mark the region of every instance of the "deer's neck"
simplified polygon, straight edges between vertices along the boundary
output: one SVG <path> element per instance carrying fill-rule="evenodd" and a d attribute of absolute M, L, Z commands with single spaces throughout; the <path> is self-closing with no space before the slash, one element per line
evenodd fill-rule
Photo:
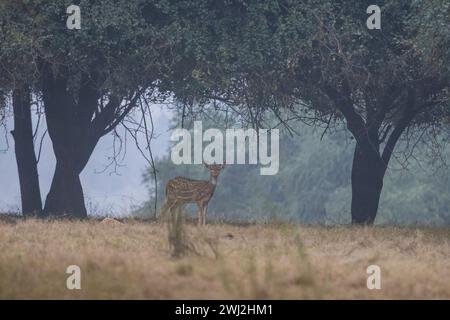
<path fill-rule="evenodd" d="M 217 177 L 215 177 L 212 175 L 210 175 L 210 183 L 215 187 L 217 183 Z"/>

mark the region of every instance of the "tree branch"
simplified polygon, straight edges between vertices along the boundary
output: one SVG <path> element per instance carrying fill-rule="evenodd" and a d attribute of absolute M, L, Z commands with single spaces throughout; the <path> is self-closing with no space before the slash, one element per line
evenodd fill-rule
<path fill-rule="evenodd" d="M 399 120 L 387 141 L 382 154 L 382 159 L 386 167 L 389 162 L 396 144 L 404 131 L 410 124 L 413 119 L 417 113 L 415 106 L 416 94 L 415 89 L 411 88 L 408 91 L 408 97 L 407 101 L 402 118 Z"/>

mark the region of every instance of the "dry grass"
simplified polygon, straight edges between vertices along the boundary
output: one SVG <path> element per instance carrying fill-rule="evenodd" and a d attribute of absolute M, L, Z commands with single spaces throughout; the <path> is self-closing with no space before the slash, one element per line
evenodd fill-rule
<path fill-rule="evenodd" d="M 333 228 L 284 225 L 258 225 L 250 226 L 210 225 L 200 229 L 190 225 L 185 228 L 189 243 L 195 250 L 179 259 L 172 258 L 167 239 L 167 228 L 160 224 L 129 221 L 122 223 L 102 223 L 97 221 L 75 222 L 62 221 L 50 222 L 17 220 L 0 222 L 0 298 L 81 298 L 187 299 L 220 298 L 227 299 L 265 298 L 276 299 L 347 299 L 450 298 L 450 229 L 417 229 L 388 227 L 366 228 L 337 227 Z M 80 265 L 82 272 L 82 290 L 66 290 L 66 267 L 73 264 Z M 366 286 L 366 267 L 372 264 L 380 265 L 382 272 L 382 290 L 368 290 Z"/>

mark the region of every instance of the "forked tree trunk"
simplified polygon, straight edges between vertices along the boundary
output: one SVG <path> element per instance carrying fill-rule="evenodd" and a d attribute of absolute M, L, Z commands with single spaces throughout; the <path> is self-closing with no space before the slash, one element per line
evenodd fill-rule
<path fill-rule="evenodd" d="M 351 177 L 352 189 L 351 214 L 352 218 L 352 224 L 373 224 L 376 217 L 383 185 L 383 179 L 389 162 L 395 147 L 404 130 L 410 125 L 416 113 L 415 106 L 416 93 L 414 89 L 408 90 L 407 102 L 399 119 L 394 123 L 389 124 L 384 130 L 380 130 L 385 120 L 388 109 L 380 108 L 379 102 L 387 103 L 393 105 L 395 99 L 389 103 L 390 98 L 383 96 L 379 99 L 369 99 L 366 103 L 366 120 L 355 109 L 351 89 L 346 79 L 340 91 L 325 85 L 325 89 L 330 99 L 334 101 L 345 118 L 347 123 L 347 127 L 356 140 L 356 144 L 352 166 L 352 173 Z M 384 145 L 383 152 L 380 151 L 380 144 Z"/>
<path fill-rule="evenodd" d="M 40 60 L 42 76 L 42 89 L 48 132 L 51 139 L 56 160 L 56 167 L 51 187 L 45 203 L 44 215 L 64 216 L 78 218 L 86 218 L 87 216 L 82 187 L 79 176 L 93 152 L 96 145 L 101 137 L 115 128 L 126 115 L 134 107 L 139 96 L 137 91 L 126 107 L 120 107 L 123 99 L 112 94 L 107 98 L 108 102 L 100 107 L 99 102 L 102 93 L 97 84 L 99 75 L 95 73 L 82 73 L 78 89 L 74 91 L 69 89 L 72 85 L 68 78 L 75 77 L 67 67 L 61 67 L 56 72 L 52 66 L 46 62 Z"/>
<path fill-rule="evenodd" d="M 15 144 L 15 153 L 18 170 L 21 198 L 22 213 L 25 216 L 39 215 L 42 211 L 42 203 L 40 191 L 36 157 L 34 149 L 31 110 L 31 95 L 28 89 L 22 88 L 13 91 L 14 130 L 10 132 L 14 138 Z"/>
<path fill-rule="evenodd" d="M 79 176 L 86 165 L 98 140 L 94 137 L 90 137 L 89 134 L 85 134 L 87 129 L 83 133 L 83 127 L 78 128 L 76 123 L 65 122 L 56 124 L 53 129 L 57 128 L 56 133 L 49 130 L 52 141 L 56 159 L 56 165 L 51 187 L 47 196 L 44 208 L 45 215 L 60 216 L 64 216 L 82 219 L 87 217 L 87 211 L 85 206 L 83 190 Z M 51 116 L 47 115 L 48 122 L 51 123 L 59 119 L 51 119 Z M 66 128 L 62 128 L 65 124 Z"/>
<path fill-rule="evenodd" d="M 352 197 L 351 208 L 352 224 L 373 224 L 377 214 L 386 166 L 383 162 L 377 149 L 379 146 L 374 146 L 367 140 L 357 142 L 354 155 L 351 179 L 352 185 Z"/>
<path fill-rule="evenodd" d="M 65 161 L 58 160 L 56 166 L 50 190 L 46 199 L 44 211 L 46 215 L 63 216 L 68 216 L 82 219 L 87 217 L 87 213 L 85 205 L 83 192 L 78 170 L 67 166 Z"/>
<path fill-rule="evenodd" d="M 51 186 L 45 202 L 44 211 L 45 216 L 69 217 L 82 219 L 87 217 L 87 213 L 84 201 L 83 191 L 79 176 L 86 165 L 99 138 L 92 135 L 89 126 L 89 120 L 85 121 L 80 120 L 79 113 L 83 111 L 79 106 L 75 104 L 65 89 L 65 83 L 60 82 L 51 82 L 44 89 L 44 100 L 46 111 L 46 117 L 49 135 L 51 139 L 56 160 L 56 166 Z"/>

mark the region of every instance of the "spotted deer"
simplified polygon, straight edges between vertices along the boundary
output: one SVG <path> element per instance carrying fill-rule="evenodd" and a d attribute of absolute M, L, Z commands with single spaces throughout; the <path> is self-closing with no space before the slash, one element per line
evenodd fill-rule
<path fill-rule="evenodd" d="M 214 193 L 216 186 L 218 177 L 225 164 L 204 164 L 210 171 L 210 180 L 195 180 L 184 177 L 176 177 L 168 181 L 166 185 L 166 201 L 161 210 L 161 214 L 163 215 L 171 212 L 174 208 L 182 206 L 189 203 L 196 203 L 198 207 L 198 225 L 206 225 L 206 220 L 207 206 Z"/>

